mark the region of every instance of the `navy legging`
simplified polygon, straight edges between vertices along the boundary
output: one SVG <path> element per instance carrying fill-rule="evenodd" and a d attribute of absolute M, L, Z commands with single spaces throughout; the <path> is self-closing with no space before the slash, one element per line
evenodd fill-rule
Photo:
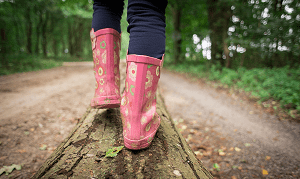
<path fill-rule="evenodd" d="M 130 35 L 128 54 L 146 55 L 152 57 L 161 59 L 163 54 L 165 53 L 165 11 L 167 4 L 167 0 L 162 0 L 158 1 L 154 0 L 128 0 L 127 20 L 129 24 L 127 30 Z M 93 7 L 94 11 L 92 23 L 92 28 L 96 31 L 100 29 L 108 28 L 112 28 L 116 30 L 121 34 L 120 22 L 123 12 L 124 0 L 94 0 Z"/>

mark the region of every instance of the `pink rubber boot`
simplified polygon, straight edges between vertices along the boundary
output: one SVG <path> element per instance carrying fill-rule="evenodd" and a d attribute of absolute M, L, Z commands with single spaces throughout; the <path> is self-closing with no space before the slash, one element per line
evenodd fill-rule
<path fill-rule="evenodd" d="M 94 108 L 115 108 L 120 106 L 120 79 L 119 64 L 120 56 L 119 58 L 120 50 L 120 34 L 115 30 L 111 28 L 105 28 L 107 29 L 102 29 L 95 32 L 93 28 L 90 33 L 92 44 L 93 55 L 94 65 L 94 72 L 96 81 L 95 92 L 94 97 L 91 102 L 91 106 Z"/>
<path fill-rule="evenodd" d="M 160 116 L 156 112 L 156 92 L 158 83 L 160 76 L 160 69 L 164 60 L 157 59 L 152 57 L 140 55 L 127 55 L 127 65 L 125 86 L 125 90 L 123 94 L 120 108 L 123 125 L 123 129 L 124 143 L 126 148 L 130 149 L 137 150 L 148 147 L 153 139 L 160 124 Z"/>

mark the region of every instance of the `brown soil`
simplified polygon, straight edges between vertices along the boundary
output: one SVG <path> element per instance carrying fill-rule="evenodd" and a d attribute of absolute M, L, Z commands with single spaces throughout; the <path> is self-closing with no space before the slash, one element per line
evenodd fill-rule
<path fill-rule="evenodd" d="M 249 102 L 225 91 L 215 89 L 198 81 L 188 80 L 180 75 L 164 71 L 160 81 L 160 85 L 168 110 L 192 148 L 208 169 L 218 178 L 300 178 L 299 153 L 300 144 L 299 140 L 300 124 L 292 121 L 279 121 L 276 116 L 266 113 Z M 14 164 L 22 164 L 22 169 L 11 173 L 9 178 L 29 178 L 41 165 L 45 160 L 69 133 L 86 110 L 94 93 L 94 81 L 92 65 L 89 61 L 79 63 L 65 63 L 63 67 L 35 72 L 23 73 L 0 77 L 0 168 Z M 212 167 L 216 163 L 220 166 L 219 171 Z M 2 173 L 0 179 L 9 177 Z M 268 175 L 262 175 L 264 170 L 268 171 Z"/>
<path fill-rule="evenodd" d="M 0 120 L 0 169 L 4 166 L 10 166 L 13 164 L 23 164 L 21 171 L 12 171 L 11 178 L 29 178 L 41 165 L 45 160 L 62 141 L 67 136 L 78 120 L 85 112 L 93 95 L 94 79 L 93 75 L 92 64 L 84 62 L 85 63 L 67 63 L 62 67 L 35 72 L 23 73 L 0 77 L 0 111 L 1 115 Z M 1 174 L 0 178 L 9 178 L 5 174 Z"/>
<path fill-rule="evenodd" d="M 184 75 L 171 72 L 165 70 L 160 79 L 160 85 L 167 108 L 185 138 L 198 157 L 216 178 L 288 178 L 300 178 L 300 142 L 299 138 L 300 132 L 300 123 L 294 120 L 280 120 L 280 117 L 268 113 L 245 95 L 240 95 L 227 89 L 214 88 L 213 85 L 207 85 L 203 80 L 193 79 Z"/>

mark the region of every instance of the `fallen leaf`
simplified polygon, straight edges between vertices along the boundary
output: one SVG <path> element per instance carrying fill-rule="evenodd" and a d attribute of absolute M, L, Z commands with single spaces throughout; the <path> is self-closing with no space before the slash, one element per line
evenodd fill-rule
<path fill-rule="evenodd" d="M 182 125 L 181 129 L 184 130 L 188 127 L 186 125 Z"/>
<path fill-rule="evenodd" d="M 173 173 L 177 176 L 181 176 L 181 175 L 180 171 L 176 170 L 174 170 Z"/>
<path fill-rule="evenodd" d="M 227 154 L 224 152 L 219 152 L 220 157 L 221 156 L 225 156 Z"/>
<path fill-rule="evenodd" d="M 17 150 L 17 152 L 22 153 L 28 152 L 27 151 L 23 149 L 24 150 Z"/>
<path fill-rule="evenodd" d="M 47 145 L 46 144 L 42 144 L 39 149 L 42 150 L 46 150 L 47 149 Z"/>
<path fill-rule="evenodd" d="M 3 166 L 0 170 L 0 174 L 1 176 L 4 172 L 6 174 L 4 175 L 9 175 L 14 169 L 19 170 L 21 170 L 22 166 L 20 165 L 13 164 L 10 166 Z"/>
<path fill-rule="evenodd" d="M 29 135 L 29 131 L 24 131 L 25 136 L 26 135 Z"/>
<path fill-rule="evenodd" d="M 202 155 L 204 154 L 199 151 L 198 151 L 193 152 L 197 155 Z"/>
<path fill-rule="evenodd" d="M 207 152 L 203 152 L 204 157 L 205 156 L 209 156 L 212 155 L 212 151 L 205 151 Z"/>
<path fill-rule="evenodd" d="M 247 143 L 243 144 L 247 147 L 252 145 L 250 143 Z"/>
<path fill-rule="evenodd" d="M 240 170 L 242 170 L 242 167 L 240 166 L 237 168 Z"/>
<path fill-rule="evenodd" d="M 236 176 L 231 176 L 231 179 L 237 179 Z"/>
<path fill-rule="evenodd" d="M 222 145 L 220 149 L 223 151 L 226 151 L 227 148 L 223 146 Z"/>
<path fill-rule="evenodd" d="M 235 146 L 235 151 L 240 152 L 242 150 L 240 148 L 236 147 Z"/>
<path fill-rule="evenodd" d="M 266 160 L 270 160 L 272 158 L 270 156 L 266 156 L 265 159 Z"/>
<path fill-rule="evenodd" d="M 222 151 L 224 150 L 219 149 L 218 152 L 220 156 L 225 156 L 226 154 L 226 153 Z"/>
<path fill-rule="evenodd" d="M 216 163 L 214 163 L 213 165 L 213 169 L 214 168 L 218 171 L 220 171 L 220 166 Z"/>
<path fill-rule="evenodd" d="M 234 129 L 234 132 L 237 132 L 237 129 Z"/>
<path fill-rule="evenodd" d="M 119 152 L 121 151 L 124 146 L 118 146 L 120 147 L 115 147 L 108 149 L 108 151 L 106 153 L 105 157 L 116 157 Z"/>
<path fill-rule="evenodd" d="M 263 176 L 264 175 L 268 175 L 268 171 L 264 169 L 262 171 Z"/>
<path fill-rule="evenodd" d="M 29 130 L 33 132 L 33 131 L 36 129 L 32 128 Z"/>
<path fill-rule="evenodd" d="M 253 114 L 254 112 L 253 111 L 249 111 L 249 114 Z"/>
<path fill-rule="evenodd" d="M 229 150 L 229 151 L 233 151 L 234 149 L 232 146 Z"/>

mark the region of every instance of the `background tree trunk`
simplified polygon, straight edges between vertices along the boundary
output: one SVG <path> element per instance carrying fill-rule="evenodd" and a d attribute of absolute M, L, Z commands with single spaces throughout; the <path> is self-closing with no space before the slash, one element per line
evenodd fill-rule
<path fill-rule="evenodd" d="M 39 11 L 39 21 L 36 27 L 36 40 L 35 49 L 35 53 L 38 55 L 40 51 L 39 52 L 40 48 L 40 37 L 41 27 L 43 23 L 43 20 L 42 13 L 43 12 Z"/>
<path fill-rule="evenodd" d="M 225 64 L 225 60 L 222 57 L 224 51 L 225 54 L 224 47 L 225 43 L 226 43 L 228 27 L 231 15 L 230 10 L 230 6 L 228 3 L 219 1 L 220 0 L 207 0 L 208 19 L 209 25 L 210 34 L 211 46 L 211 60 L 214 64 L 215 63 L 219 62 L 224 68 Z"/>
<path fill-rule="evenodd" d="M 47 57 L 47 26 L 49 13 L 50 12 L 46 11 L 43 24 L 42 27 L 42 46 L 44 57 Z"/>
<path fill-rule="evenodd" d="M 180 27 L 181 23 L 180 19 L 181 17 L 181 9 L 180 11 L 179 7 L 175 7 L 174 9 L 173 7 L 173 12 L 174 31 L 173 35 L 174 41 L 174 59 L 175 63 L 179 63 L 181 61 L 180 57 L 181 53 L 181 41 L 182 43 L 181 31 Z"/>
<path fill-rule="evenodd" d="M 26 14 L 26 18 L 27 24 L 26 23 L 27 37 L 27 43 L 26 48 L 27 46 L 27 52 L 30 54 L 32 54 L 32 27 L 31 12 L 31 8 L 29 7 L 28 6 Z"/>

